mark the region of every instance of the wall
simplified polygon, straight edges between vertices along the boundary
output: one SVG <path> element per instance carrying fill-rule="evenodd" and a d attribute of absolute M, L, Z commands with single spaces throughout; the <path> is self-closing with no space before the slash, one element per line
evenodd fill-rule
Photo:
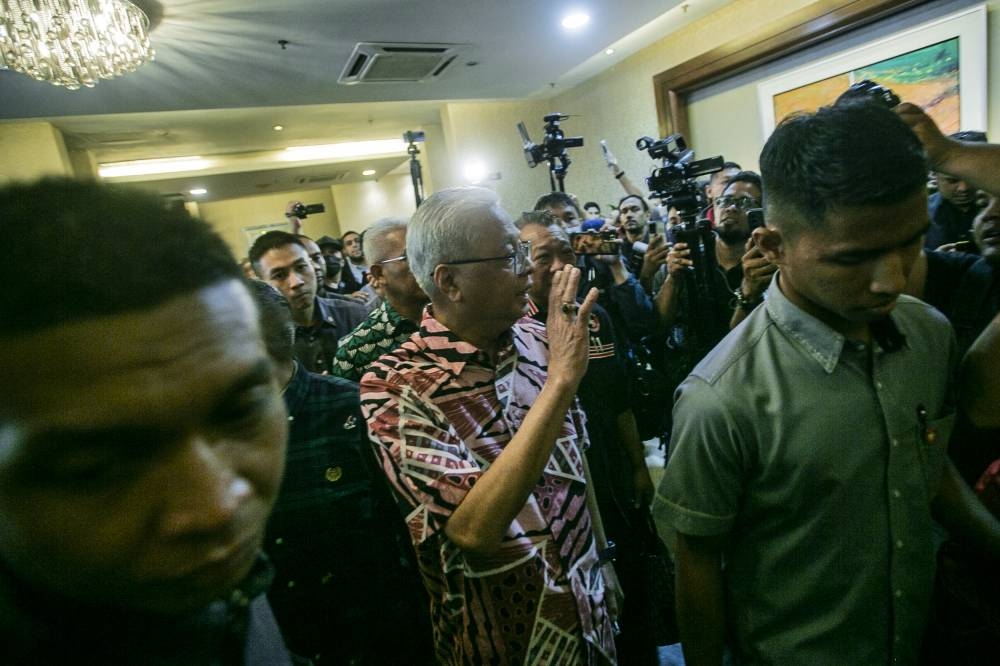
<path fill-rule="evenodd" d="M 298 200 L 308 204 L 321 203 L 327 208 L 325 213 L 311 215 L 304 221 L 302 229 L 305 234 L 315 238 L 325 235 L 339 237 L 341 233 L 337 218 L 333 194 L 331 187 L 297 192 L 287 192 L 226 200 L 200 203 L 198 209 L 201 218 L 210 223 L 229 245 L 237 257 L 246 256 L 248 248 L 245 236 L 242 231 L 243 227 L 285 222 L 284 213 L 288 201 Z"/>
<path fill-rule="evenodd" d="M 519 120 L 524 120 L 534 140 L 541 140 L 542 115 L 555 111 L 574 115 L 561 125 L 567 136 L 584 136 L 585 147 L 569 151 L 573 161 L 566 179 L 566 190 L 580 196 L 581 201 L 594 200 L 602 204 L 618 201 L 624 192 L 606 168 L 598 142 L 603 137 L 633 182 L 642 187 L 652 165 L 646 156 L 635 149 L 635 140 L 643 135 L 656 136 L 658 129 L 652 77 L 658 73 L 727 42 L 735 35 L 760 28 L 780 16 L 813 4 L 817 0 L 736 0 L 717 11 L 682 28 L 578 86 L 557 93 L 545 99 L 475 104 L 449 104 L 443 124 L 453 165 L 464 155 L 484 154 L 497 161 L 489 163 L 492 171 L 502 171 L 502 181 L 486 184 L 500 192 L 505 207 L 512 213 L 529 208 L 540 193 L 548 191 L 548 178 L 543 165 L 529 171 L 524 163 L 514 125 Z M 710 155 L 699 148 L 699 155 Z"/>
<path fill-rule="evenodd" d="M 333 186 L 332 190 L 338 217 L 341 233 L 351 230 L 361 231 L 379 218 L 388 217 L 409 217 L 416 209 L 414 194 L 408 165 L 404 164 L 401 168 L 406 173 L 397 173 L 398 169 L 377 181 L 363 181 Z"/>
<path fill-rule="evenodd" d="M 11 180 L 31 180 L 46 176 L 74 176 L 74 171 L 61 133 L 48 122 L 0 123 L 0 182 Z"/>
<path fill-rule="evenodd" d="M 862 28 L 840 39 L 812 48 L 744 73 L 698 91 L 690 97 L 688 106 L 691 131 L 691 142 L 704 157 L 720 154 L 739 163 L 745 168 L 757 169 L 758 154 L 766 138 L 762 133 L 757 96 L 757 85 L 767 79 L 803 65 L 857 47 L 936 18 L 979 3 L 968 0 L 949 0 L 928 3 L 883 22 Z M 991 92 L 988 108 L 988 132 L 994 140 L 1000 137 L 1000 104 L 992 102 L 1000 96 L 1000 0 L 986 1 L 988 11 L 987 50 L 988 88 Z"/>

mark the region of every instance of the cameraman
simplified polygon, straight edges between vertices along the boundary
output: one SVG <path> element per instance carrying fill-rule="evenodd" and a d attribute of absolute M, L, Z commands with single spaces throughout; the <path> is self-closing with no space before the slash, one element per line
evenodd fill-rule
<path fill-rule="evenodd" d="M 763 258 L 755 255 L 756 249 L 748 243 L 751 235 L 746 211 L 761 206 L 762 189 L 760 175 L 750 171 L 743 171 L 732 177 L 720 196 L 714 200 L 714 217 L 718 221 L 714 233 L 714 250 L 715 270 L 707 272 L 708 285 L 701 285 L 702 292 L 712 296 L 707 300 L 695 300 L 695 294 L 688 293 L 694 286 L 695 261 L 688 243 L 676 242 L 669 248 L 665 267 L 666 279 L 655 293 L 654 302 L 661 331 L 669 331 L 667 346 L 672 361 L 665 364 L 673 386 L 680 382 L 701 358 L 716 345 L 729 330 L 733 318 L 740 319 L 740 310 L 748 312 L 759 303 L 774 270 Z M 750 270 L 744 275 L 744 258 Z M 706 255 L 700 261 L 710 261 Z"/>

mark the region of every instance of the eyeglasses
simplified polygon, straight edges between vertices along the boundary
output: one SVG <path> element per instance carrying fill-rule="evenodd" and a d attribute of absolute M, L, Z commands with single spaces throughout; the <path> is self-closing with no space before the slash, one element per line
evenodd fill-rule
<path fill-rule="evenodd" d="M 514 244 L 514 251 L 505 255 L 474 259 L 465 259 L 445 262 L 441 262 L 441 265 L 458 265 L 504 260 L 513 262 L 513 269 L 515 273 L 519 275 L 525 272 L 530 265 L 531 241 L 519 241 Z"/>
<path fill-rule="evenodd" d="M 744 196 L 733 196 L 725 195 L 717 198 L 715 203 L 722 208 L 726 208 L 730 206 L 734 206 L 743 211 L 746 211 L 760 206 L 760 200 L 752 197 Z"/>
<path fill-rule="evenodd" d="M 399 256 L 387 259 L 381 261 L 375 262 L 375 265 L 382 265 L 394 262 L 407 261 L 407 255 L 404 254 Z"/>

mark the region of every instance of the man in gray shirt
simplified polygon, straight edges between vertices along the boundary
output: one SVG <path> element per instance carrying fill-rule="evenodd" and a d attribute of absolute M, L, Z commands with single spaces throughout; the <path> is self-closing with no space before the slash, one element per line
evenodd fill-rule
<path fill-rule="evenodd" d="M 779 267 L 768 301 L 719 344 L 678 389 L 671 454 L 653 511 L 661 527 L 676 534 L 678 616 L 687 664 L 720 664 L 727 645 L 741 664 L 857 664 L 916 663 L 929 608 L 934 572 L 932 516 L 994 554 L 1000 554 L 1000 527 L 963 485 L 945 454 L 954 414 L 951 392 L 955 342 L 946 320 L 929 306 L 901 294 L 927 228 L 924 154 L 917 138 L 896 115 L 882 106 L 862 101 L 830 107 L 786 121 L 776 129 L 760 154 L 768 226 L 753 236 L 765 257 Z"/>

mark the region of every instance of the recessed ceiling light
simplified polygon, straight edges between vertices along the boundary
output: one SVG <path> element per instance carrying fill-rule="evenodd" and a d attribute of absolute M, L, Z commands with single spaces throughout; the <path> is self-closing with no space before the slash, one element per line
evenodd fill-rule
<path fill-rule="evenodd" d="M 207 194 L 207 189 L 203 188 L 195 188 L 188 191 L 192 195 L 198 196 Z"/>
<path fill-rule="evenodd" d="M 285 128 L 282 125 L 278 124 L 276 125 L 275 125 L 271 128 L 275 131 L 281 131 Z"/>
<path fill-rule="evenodd" d="M 362 175 L 365 176 L 371 176 L 376 174 L 376 170 L 372 169 L 369 169 L 362 171 Z"/>
<path fill-rule="evenodd" d="M 616 51 L 612 48 L 607 48 L 604 53 L 607 55 L 613 55 L 615 52 Z"/>
<path fill-rule="evenodd" d="M 569 14 L 562 19 L 561 24 L 565 29 L 577 29 L 589 23 L 591 17 L 587 14 L 582 12 L 576 12 Z"/>

